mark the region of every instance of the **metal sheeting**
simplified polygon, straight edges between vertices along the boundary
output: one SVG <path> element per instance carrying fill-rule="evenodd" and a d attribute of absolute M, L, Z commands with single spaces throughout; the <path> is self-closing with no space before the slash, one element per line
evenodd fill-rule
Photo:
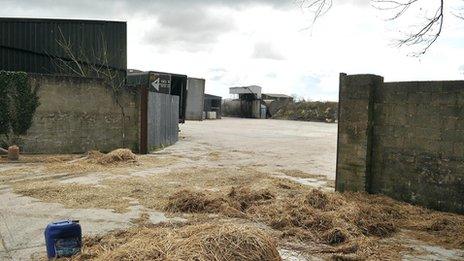
<path fill-rule="evenodd" d="M 179 96 L 179 122 L 184 124 L 185 120 L 187 97 L 187 76 L 178 74 L 160 72 L 150 71 L 145 72 L 130 72 L 127 77 L 127 84 L 130 86 L 136 86 L 140 85 L 148 87 L 150 91 L 157 92 L 169 93 L 173 95 Z M 163 92 L 159 89 L 154 87 L 159 85 L 155 81 L 160 78 L 161 75 L 164 79 L 163 83 L 167 83 L 169 81 L 170 86 L 170 90 L 168 92 L 165 87 Z"/>
<path fill-rule="evenodd" d="M 69 54 L 61 44 L 69 43 L 71 52 L 81 64 L 107 65 L 111 69 L 119 72 L 120 76 L 125 78 L 127 67 L 127 27 L 125 22 L 81 20 L 47 19 L 0 18 L 0 70 L 23 71 L 33 73 L 56 74 L 74 74 L 71 69 L 66 67 L 77 68 Z M 102 57 L 106 51 L 108 62 L 103 62 Z"/>
<path fill-rule="evenodd" d="M 190 78 L 190 76 L 187 80 L 187 93 L 186 116 L 186 120 L 202 120 L 202 117 L 204 105 L 204 101 L 205 79 Z"/>
<path fill-rule="evenodd" d="M 147 119 L 148 123 L 148 148 L 151 150 L 171 145 L 177 142 L 179 130 L 178 126 L 179 118 L 179 96 L 172 95 L 154 92 L 149 92 L 148 97 L 148 115 Z"/>

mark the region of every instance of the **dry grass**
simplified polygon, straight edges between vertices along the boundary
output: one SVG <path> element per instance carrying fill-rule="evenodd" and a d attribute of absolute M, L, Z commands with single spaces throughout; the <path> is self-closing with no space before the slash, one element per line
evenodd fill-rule
<path fill-rule="evenodd" d="M 199 224 L 162 224 L 150 226 L 139 226 L 123 231 L 112 232 L 104 236 L 88 238 L 84 239 L 84 246 L 82 254 L 73 258 L 73 260 L 190 260 L 222 260 L 226 261 L 233 260 L 281 260 L 275 240 L 264 231 L 253 226 L 234 223 L 226 223 L 210 222 Z"/>
<path fill-rule="evenodd" d="M 246 170 L 193 168 L 185 171 L 175 171 L 142 177 L 102 175 L 105 179 L 97 185 L 80 184 L 72 183 L 67 185 L 56 180 L 36 181 L 27 180 L 23 182 L 14 183 L 13 188 L 16 193 L 36 198 L 45 202 L 58 203 L 64 204 L 68 208 L 94 208 L 111 209 L 116 212 L 121 213 L 129 211 L 130 201 L 135 201 L 148 208 L 163 211 L 166 207 L 170 196 L 177 192 L 181 196 L 180 187 L 195 191 L 199 188 L 212 190 L 199 194 L 218 194 L 213 191 L 228 191 L 234 186 L 242 186 L 254 181 L 271 182 L 263 173 Z M 200 210 L 200 205 L 207 203 L 195 202 Z M 190 199 L 189 195 L 185 195 L 188 204 Z M 179 196 L 179 201 L 183 198 Z"/>
<path fill-rule="evenodd" d="M 135 163 L 137 162 L 137 158 L 135 154 L 129 149 L 117 149 L 105 154 L 104 154 L 98 151 L 89 151 L 87 159 L 91 162 L 95 162 L 104 165 L 119 163 L 124 163 L 126 162 L 131 163 Z"/>
<path fill-rule="evenodd" d="M 401 229 L 410 229 L 425 233 L 434 239 L 426 238 L 428 242 L 438 243 L 446 247 L 463 249 L 462 240 L 455 240 L 456 233 L 464 234 L 464 216 L 435 212 L 416 207 L 382 196 L 353 193 L 344 194 L 325 192 L 316 189 L 308 190 L 302 188 L 280 181 L 274 183 L 274 187 L 255 189 L 249 187 L 233 188 L 227 193 L 215 196 L 200 192 L 192 192 L 184 190 L 179 194 L 175 194 L 168 203 L 170 207 L 165 210 L 178 212 L 215 213 L 230 217 L 241 217 L 257 222 L 261 222 L 280 232 L 281 238 L 285 241 L 303 242 L 308 246 L 317 246 L 306 250 L 311 254 L 338 254 L 340 259 L 344 256 L 350 256 L 356 258 L 367 258 L 373 256 L 381 258 L 399 258 L 401 251 L 408 250 L 404 245 L 379 243 L 379 240 L 390 237 Z M 285 189 L 293 192 L 290 194 L 282 193 Z M 438 217 L 429 222 L 432 216 Z M 421 219 L 425 223 L 418 223 Z"/>
<path fill-rule="evenodd" d="M 46 156 L 35 156 L 29 160 L 31 164 L 18 165 L 18 167 L 12 170 L 0 171 L 0 177 L 5 177 L 7 182 L 20 178 L 34 178 L 42 176 L 48 176 L 57 174 L 61 175 L 66 174 L 73 176 L 76 174 L 84 174 L 92 172 L 102 172 L 121 175 L 125 175 L 136 170 L 144 170 L 148 168 L 152 168 L 163 167 L 174 163 L 178 160 L 174 157 L 170 156 L 149 155 L 137 156 L 129 150 L 123 149 L 119 149 L 107 154 L 104 154 L 97 151 L 91 151 L 84 155 Z"/>
<path fill-rule="evenodd" d="M 168 198 L 167 204 L 164 208 L 165 211 L 174 212 L 199 213 L 214 213 L 219 211 L 223 203 L 220 199 L 207 194 L 202 192 L 191 191 L 186 189 L 178 191 Z"/>
<path fill-rule="evenodd" d="M 324 179 L 325 181 L 326 177 L 325 176 L 317 175 L 304 172 L 299 170 L 293 169 L 285 169 L 279 171 L 288 176 L 299 178 L 307 178 Z"/>
<path fill-rule="evenodd" d="M 429 242 L 446 246 L 451 248 L 464 249 L 464 220 L 463 216 L 449 213 L 432 212 L 432 213 L 426 215 L 418 216 L 416 220 L 410 220 L 408 227 L 411 233 L 413 233 L 416 238 Z"/>
<path fill-rule="evenodd" d="M 8 160 L 6 155 L 4 155 L 0 156 L 0 163 L 45 163 L 60 162 L 64 162 L 73 160 L 82 157 L 81 155 L 62 154 L 56 155 L 48 154 L 50 155 L 41 155 L 25 154 L 21 154 L 19 160 L 15 161 Z"/>
<path fill-rule="evenodd" d="M 219 161 L 221 158 L 221 153 L 218 151 L 214 151 L 207 154 L 209 160 L 214 161 Z"/>
<path fill-rule="evenodd" d="M 99 186 L 76 184 L 63 184 L 52 182 L 37 182 L 33 183 L 23 184 L 15 186 L 15 192 L 25 196 L 37 198 L 45 202 L 58 203 L 64 204 L 68 208 L 93 208 L 112 209 L 117 213 L 127 212 L 130 205 L 130 198 L 123 196 L 113 189 L 103 186 Z"/>
<path fill-rule="evenodd" d="M 325 257 L 335 255 L 341 258 L 368 258 L 386 259 L 399 258 L 402 251 L 407 250 L 404 245 L 386 242 L 399 231 L 407 229 L 417 238 L 447 247 L 464 249 L 464 240 L 456 235 L 464 235 L 464 216 L 432 211 L 402 203 L 383 196 L 354 193 L 342 194 L 311 189 L 286 179 L 278 179 L 250 168 L 193 168 L 188 170 L 175 171 L 142 177 L 110 178 L 102 181 L 100 185 L 61 184 L 57 181 L 20 183 L 14 185 L 15 192 L 37 198 L 47 202 L 57 202 L 73 208 L 92 207 L 112 209 L 118 212 L 128 211 L 131 201 L 135 201 L 149 209 L 169 211 L 173 216 L 182 213 L 190 213 L 187 217 L 191 220 L 196 216 L 216 214 L 225 219 L 236 218 L 264 224 L 273 229 L 273 234 L 280 238 L 280 243 L 304 243 L 306 253 Z"/>

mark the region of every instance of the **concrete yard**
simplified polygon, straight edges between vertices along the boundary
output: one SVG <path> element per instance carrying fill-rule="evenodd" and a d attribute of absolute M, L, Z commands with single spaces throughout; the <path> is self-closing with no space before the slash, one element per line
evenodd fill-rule
<path fill-rule="evenodd" d="M 236 186 L 258 185 L 272 183 L 274 178 L 293 181 L 307 187 L 318 187 L 326 191 L 333 191 L 335 171 L 337 125 L 327 123 L 225 118 L 220 120 L 202 121 L 192 121 L 182 125 L 179 142 L 173 146 L 139 157 L 137 164 L 128 164 L 103 166 L 87 162 L 83 155 L 23 156 L 23 162 L 15 163 L 0 162 L 0 260 L 26 260 L 43 258 L 45 254 L 43 231 L 48 222 L 63 219 L 79 219 L 85 235 L 102 234 L 114 229 L 126 228 L 134 225 L 141 214 L 148 214 L 151 223 L 173 220 L 183 221 L 190 216 L 162 213 L 167 197 L 182 188 L 205 190 L 215 193 Z M 464 258 L 463 250 L 447 249 L 437 245 L 425 243 L 402 234 L 387 240 L 405 245 L 411 250 L 404 256 L 426 260 L 453 260 Z M 320 260 L 319 256 L 312 258 L 288 249 L 280 249 L 284 260 Z"/>
<path fill-rule="evenodd" d="M 144 169 L 126 170 L 128 175 L 150 175 L 154 173 L 193 167 L 244 166 L 251 165 L 271 170 L 288 169 L 296 169 L 318 175 L 325 175 L 333 180 L 334 174 L 336 143 L 336 125 L 332 124 L 269 120 L 225 119 L 214 121 L 190 121 L 181 126 L 180 141 L 175 145 L 154 153 L 153 157 L 175 158 L 171 165 Z M 54 174 L 44 173 L 42 163 L 13 164 L 3 163 L 0 167 L 0 175 L 2 183 L 0 190 L 0 233 L 1 239 L 0 258 L 28 259 L 30 255 L 44 250 L 43 230 L 48 222 L 66 218 L 80 219 L 85 233 L 99 233 L 130 225 L 130 220 L 139 216 L 140 206 L 133 206 L 130 212 L 121 214 L 105 209 L 68 209 L 57 203 L 43 203 L 36 199 L 15 194 L 8 184 L 20 179 L 30 179 L 42 176 L 46 179 L 58 179 L 63 182 L 98 183 L 99 176 L 93 172 L 85 173 L 77 178 L 73 175 L 62 177 L 64 173 Z M 8 173 L 25 166 L 32 167 L 23 175 L 11 177 Z M 151 212 L 152 220 L 165 220 L 163 213 Z"/>
<path fill-rule="evenodd" d="M 286 169 L 295 169 L 317 175 L 325 176 L 329 179 L 335 180 L 336 147 L 337 125 L 325 123 L 277 120 L 265 120 L 230 118 L 224 118 L 220 120 L 188 122 L 181 128 L 181 142 L 165 150 L 168 152 L 188 156 L 196 153 L 194 151 L 217 152 L 222 156 L 213 164 L 242 165 L 257 165 L 271 170 Z"/>

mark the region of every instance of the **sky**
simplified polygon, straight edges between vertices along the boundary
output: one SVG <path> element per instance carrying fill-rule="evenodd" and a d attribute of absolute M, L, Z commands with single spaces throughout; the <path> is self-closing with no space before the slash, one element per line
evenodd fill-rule
<path fill-rule="evenodd" d="M 358 74 L 370 73 L 384 76 L 386 81 L 429 80 L 458 80 L 464 78 L 464 21 L 455 16 L 464 2 L 454 1 L 455 6 L 446 6 L 445 26 L 440 38 L 425 55 L 416 58 L 410 54 L 419 50 L 415 47 L 397 48 L 394 42 L 424 23 L 423 17 L 432 13 L 439 0 L 423 0 L 420 7 L 412 8 L 399 20 L 389 22 L 392 12 L 374 9 L 368 0 L 335 0 L 331 10 L 314 21 L 312 11 L 302 7 L 294 0 L 96 0 L 67 1 L 63 0 L 0 0 L 0 17 L 23 17 L 97 19 L 127 21 L 128 33 L 128 68 L 187 74 L 188 76 L 206 79 L 206 92 L 227 98 L 231 97 L 227 88 L 234 86 L 261 85 L 264 93 L 282 93 L 312 100 L 334 101 L 338 100 L 338 83 L 339 73 Z"/>

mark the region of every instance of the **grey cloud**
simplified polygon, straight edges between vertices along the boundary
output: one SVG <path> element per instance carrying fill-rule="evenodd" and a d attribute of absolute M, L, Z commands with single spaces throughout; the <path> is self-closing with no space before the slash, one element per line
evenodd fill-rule
<path fill-rule="evenodd" d="M 192 51 L 203 50 L 208 46 L 215 43 L 220 35 L 231 31 L 236 27 L 232 18 L 220 13 L 213 12 L 209 10 L 203 10 L 199 8 L 190 8 L 179 10 L 168 10 L 159 14 L 157 18 L 159 25 L 151 28 L 143 38 L 144 43 L 160 47 L 166 47 L 177 46 Z"/>
<path fill-rule="evenodd" d="M 252 56 L 253 58 L 262 59 L 282 60 L 285 58 L 284 57 L 271 43 L 267 42 L 260 42 L 255 44 L 254 49 Z"/>
<path fill-rule="evenodd" d="M 39 15 L 41 17 L 104 19 L 129 20 L 134 17 L 148 17 L 157 19 L 159 25 L 147 24 L 148 33 L 142 37 L 143 42 L 159 48 L 170 48 L 174 46 L 190 51 L 206 50 L 210 46 L 216 42 L 219 36 L 234 29 L 235 25 L 233 17 L 228 17 L 219 12 L 224 8 L 239 9 L 254 5 L 264 5 L 282 8 L 293 5 L 293 0 L 160 0 L 156 1 L 144 0 L 87 0 L 73 1 L 37 0 L 0 0 L 1 9 L 0 15 L 27 17 Z"/>
<path fill-rule="evenodd" d="M 177 11 L 193 8 L 213 7 L 217 6 L 235 8 L 242 8 L 251 5 L 269 5 L 279 7 L 292 6 L 293 0 L 196 0 L 160 0 L 156 1 L 150 0 L 101 0 L 97 1 L 93 0 L 67 1 L 43 0 L 0 0 L 0 4 L 2 7 L 1 15 L 16 16 L 33 15 L 44 16 L 78 18 L 94 18 L 109 19 L 107 18 L 126 19 L 135 15 L 153 15 L 166 10 Z"/>

